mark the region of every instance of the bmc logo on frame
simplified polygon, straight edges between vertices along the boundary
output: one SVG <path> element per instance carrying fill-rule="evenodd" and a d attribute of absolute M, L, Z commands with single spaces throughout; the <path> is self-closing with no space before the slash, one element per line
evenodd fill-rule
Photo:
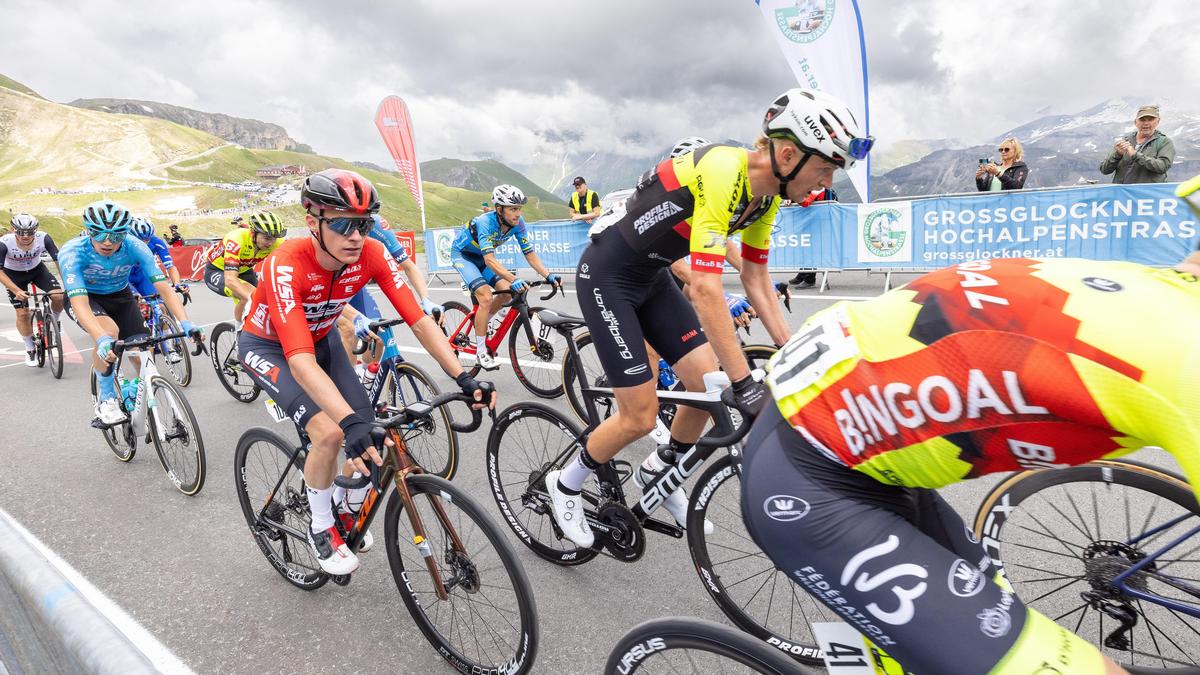
<path fill-rule="evenodd" d="M 794 521 L 804 517 L 810 511 L 810 506 L 805 500 L 789 495 L 776 495 L 768 498 L 764 503 L 764 512 L 772 519 L 783 522 Z"/>

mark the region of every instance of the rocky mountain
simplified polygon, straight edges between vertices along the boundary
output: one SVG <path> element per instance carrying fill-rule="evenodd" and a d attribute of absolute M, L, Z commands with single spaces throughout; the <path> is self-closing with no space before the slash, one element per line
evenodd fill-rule
<path fill-rule="evenodd" d="M 76 107 L 103 112 L 146 116 L 165 120 L 201 131 L 248 148 L 311 152 L 311 148 L 292 139 L 284 128 L 275 124 L 252 119 L 235 117 L 219 113 L 209 113 L 159 102 L 123 99 L 103 99 L 78 99 L 67 104 Z"/>
<path fill-rule="evenodd" d="M 428 161 L 420 163 L 422 180 L 489 194 L 496 185 L 508 183 L 517 186 L 530 198 L 535 198 L 551 204 L 563 204 L 564 200 L 543 188 L 520 172 L 494 159 L 478 160 L 463 160 L 443 158 L 436 160 Z"/>
<path fill-rule="evenodd" d="M 1075 185 L 1086 181 L 1111 182 L 1111 177 L 1099 174 L 1099 164 L 1111 149 L 1116 138 L 1133 130 L 1132 119 L 1141 101 L 1130 99 L 1113 99 L 1075 114 L 1043 116 L 998 135 L 982 144 L 964 145 L 944 145 L 912 162 L 900 165 L 872 178 L 875 199 L 891 196 L 911 196 L 974 191 L 974 174 L 980 159 L 996 159 L 996 144 L 1011 135 L 1022 143 L 1030 173 L 1026 183 L 1027 188 Z M 1178 181 L 1200 173 L 1200 111 L 1182 110 L 1164 106 L 1159 130 L 1171 138 L 1176 148 L 1176 162 L 1168 174 L 1168 180 Z"/>

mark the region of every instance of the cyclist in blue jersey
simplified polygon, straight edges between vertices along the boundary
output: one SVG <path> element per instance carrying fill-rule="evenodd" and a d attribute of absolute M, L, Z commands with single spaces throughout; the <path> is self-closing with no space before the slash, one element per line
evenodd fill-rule
<path fill-rule="evenodd" d="M 180 273 L 175 266 L 168 247 L 165 241 L 156 235 L 154 226 L 150 218 L 140 217 L 134 217 L 130 226 L 130 233 L 147 245 L 153 255 L 160 261 L 162 268 L 175 291 L 182 294 L 187 292 L 187 284 L 181 283 Z M 130 283 L 134 291 L 143 297 L 147 297 L 156 293 L 153 285 L 139 267 L 134 267 L 130 274 Z"/>
<path fill-rule="evenodd" d="M 118 406 L 111 365 L 116 359 L 112 349 L 116 339 L 128 339 L 147 334 L 145 325 L 129 286 L 130 271 L 135 267 L 141 268 L 186 333 L 199 337 L 201 331 L 188 318 L 178 297 L 170 292 L 170 287 L 155 263 L 149 248 L 137 238 L 126 239 L 133 218 L 125 208 L 109 200 L 101 200 L 84 208 L 83 221 L 90 236 L 72 239 L 60 251 L 58 263 L 63 274 L 63 281 L 77 324 L 97 342 L 92 363 L 100 386 L 96 414 L 104 425 L 118 424 L 126 418 Z"/>
<path fill-rule="evenodd" d="M 386 220 L 377 214 L 373 214 L 374 225 L 367 236 L 382 243 L 387 251 L 396 261 L 407 277 L 414 290 L 420 306 L 426 314 L 438 321 L 444 309 L 428 297 L 428 288 L 424 277 L 415 261 L 411 259 Z M 349 358 L 354 362 L 353 348 L 355 339 L 379 341 L 379 338 L 368 329 L 368 322 L 381 319 L 382 315 L 377 305 L 365 287 L 350 300 L 349 306 L 355 311 L 344 313 L 337 325 Z M 379 360 L 383 350 L 376 349 L 368 352 L 371 356 L 364 355 L 364 362 Z"/>
<path fill-rule="evenodd" d="M 472 219 L 454 240 L 451 250 L 451 261 L 482 309 L 475 316 L 477 364 L 486 371 L 498 368 L 485 344 L 489 319 L 504 303 L 507 298 L 494 296 L 493 288 L 523 291 L 527 285 L 496 259 L 495 252 L 497 247 L 514 237 L 529 264 L 550 283 L 561 286 L 561 278 L 545 268 L 533 247 L 521 211 L 527 200 L 521 190 L 514 186 L 505 184 L 494 188 L 493 197 L 494 210 Z"/>

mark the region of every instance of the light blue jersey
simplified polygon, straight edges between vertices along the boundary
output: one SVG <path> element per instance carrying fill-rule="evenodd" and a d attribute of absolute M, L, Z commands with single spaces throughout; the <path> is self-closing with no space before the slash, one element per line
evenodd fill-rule
<path fill-rule="evenodd" d="M 527 255 L 534 250 L 523 217 L 519 217 L 517 225 L 506 232 L 502 231 L 497 212 L 493 211 L 479 216 L 471 220 L 458 235 L 453 243 L 453 249 L 467 255 L 480 257 L 488 253 L 493 253 L 495 249 L 509 239 L 515 236 L 522 253 Z"/>
<path fill-rule="evenodd" d="M 154 257 L 147 245 L 134 237 L 126 237 L 118 249 L 111 256 L 103 256 L 95 250 L 90 237 L 78 237 L 65 244 L 60 251 L 58 262 L 64 277 L 63 282 L 68 298 L 90 293 L 99 294 L 111 294 L 122 290 L 128 286 L 131 270 L 137 265 L 153 284 L 166 279 L 155 262 Z"/>
<path fill-rule="evenodd" d="M 397 263 L 402 263 L 408 260 L 409 256 L 405 249 L 400 243 L 395 233 L 390 230 L 384 229 L 380 223 L 376 222 L 369 233 L 370 237 L 382 243 L 387 251 L 395 259 Z"/>

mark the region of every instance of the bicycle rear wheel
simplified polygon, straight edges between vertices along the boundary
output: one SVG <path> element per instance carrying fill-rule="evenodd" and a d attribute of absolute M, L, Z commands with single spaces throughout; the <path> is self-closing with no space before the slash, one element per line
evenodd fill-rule
<path fill-rule="evenodd" d="M 409 453 L 425 472 L 451 480 L 456 473 L 458 466 L 458 436 L 450 427 L 452 420 L 446 405 L 434 410 L 428 419 L 400 429 L 408 447 Z M 441 392 L 429 376 L 415 364 L 401 361 L 397 363 L 383 389 L 386 404 L 393 406 L 402 406 L 419 401 L 427 401 Z"/>
<path fill-rule="evenodd" d="M 798 586 L 767 557 L 749 536 L 742 519 L 739 468 L 732 456 L 724 455 L 712 462 L 698 478 L 690 500 L 687 532 L 688 544 L 695 567 L 706 590 L 727 617 L 738 627 L 800 662 L 811 665 L 822 665 L 820 653 L 811 630 L 812 622 L 839 620 L 835 615 Z M 713 533 L 706 535 L 704 525 L 706 519 L 713 524 Z"/>
<path fill-rule="evenodd" d="M 475 335 L 473 324 L 468 319 L 470 315 L 470 309 L 462 303 L 455 301 L 443 302 L 442 331 L 447 338 L 451 347 L 462 363 L 467 372 L 473 377 L 477 375 L 480 369 L 474 362 L 473 356 L 468 361 L 462 354 L 467 351 L 474 353 Z"/>
<path fill-rule="evenodd" d="M 160 461 L 169 478 L 179 491 L 188 496 L 196 495 L 203 487 L 206 474 L 206 461 L 203 441 L 199 426 L 188 401 L 175 383 L 157 374 L 149 381 L 151 406 L 148 411 L 150 433 Z"/>
<path fill-rule="evenodd" d="M 562 368 L 563 387 L 568 405 L 579 420 L 586 425 L 590 422 L 582 391 L 582 382 L 585 380 L 593 386 L 608 387 L 608 382 L 595 349 L 589 332 L 585 331 L 574 335 L 578 357 L 578 363 L 571 358 L 571 353 L 564 349 Z M 616 411 L 616 398 L 611 398 L 596 400 L 597 411 L 603 420 Z M 585 375 L 584 379 L 579 376 L 580 370 Z"/>
<path fill-rule="evenodd" d="M 224 387 L 236 400 L 246 403 L 253 402 L 261 391 L 239 361 L 238 346 L 238 335 L 232 323 L 224 322 L 215 326 L 212 333 L 210 347 L 212 362 L 218 377 Z"/>
<path fill-rule="evenodd" d="M 1104 654 L 1132 672 L 1195 672 L 1200 666 L 1200 652 L 1196 649 L 1200 620 L 1171 608 L 1126 594 L 1110 583 L 1114 577 L 1200 524 L 1200 506 L 1184 478 L 1142 463 L 1120 460 L 1102 460 L 1075 467 L 1017 473 L 995 487 L 982 502 L 975 519 L 975 531 L 1022 601 L 1097 646 Z M 1195 588 L 1200 575 L 1199 541 L 1194 536 L 1127 579 L 1128 586 L 1172 601 L 1197 607 L 1198 599 L 1178 586 Z M 1130 612 L 1137 621 L 1125 635 L 1126 645 L 1112 639 L 1121 623 L 1101 607 Z"/>
<path fill-rule="evenodd" d="M 130 462 L 136 454 L 137 446 L 137 440 L 133 433 L 130 421 L 128 419 L 123 423 L 101 430 L 103 437 L 113 453 L 121 462 Z M 90 381 L 93 408 L 99 402 L 97 377 L 94 370 L 89 369 L 91 374 Z M 128 418 L 129 413 L 126 409 L 118 388 L 117 402 Z"/>
<path fill-rule="evenodd" d="M 177 338 L 159 344 L 167 370 L 175 381 L 182 387 L 189 386 L 192 376 L 192 366 L 191 359 L 186 338 Z M 168 334 L 181 331 L 174 318 L 164 314 L 158 318 L 155 334 Z"/>
<path fill-rule="evenodd" d="M 417 514 L 423 524 L 425 540 L 420 540 L 412 525 L 413 514 L 404 512 L 406 505 L 398 493 L 394 493 L 387 506 L 385 532 L 389 562 L 398 589 L 412 617 L 431 644 L 460 672 L 526 673 L 532 668 L 539 641 L 536 606 L 530 583 L 512 546 L 480 505 L 452 483 L 430 474 L 411 474 L 405 479 Z M 426 560 L 435 564 L 449 597 L 445 600 L 439 599 Z M 456 550 L 453 541 L 460 541 L 464 550 Z"/>
<path fill-rule="evenodd" d="M 762 643 L 743 633 L 718 623 L 692 618 L 672 617 L 647 621 L 633 628 L 620 639 L 612 651 L 603 672 L 607 675 L 627 675 L 631 673 L 671 673 L 705 675 L 712 673 L 760 673 L 770 675 L 801 675 L 808 672 Z"/>
<path fill-rule="evenodd" d="M 322 571 L 306 540 L 306 533 L 311 524 L 311 515 L 302 474 L 306 452 L 290 444 L 273 431 L 263 428 L 250 428 L 239 438 L 234 459 L 235 487 L 243 514 L 255 541 L 274 569 L 291 584 L 304 590 L 314 590 L 324 585 L 330 577 Z"/>
<path fill-rule="evenodd" d="M 529 307 L 530 315 L 528 329 L 524 321 L 520 319 L 510 327 L 509 346 L 509 357 L 518 380 L 532 393 L 541 398 L 553 399 L 563 395 L 563 378 L 560 372 L 559 356 L 567 351 L 565 338 L 555 330 L 543 326 L 536 313 L 544 307 Z"/>

